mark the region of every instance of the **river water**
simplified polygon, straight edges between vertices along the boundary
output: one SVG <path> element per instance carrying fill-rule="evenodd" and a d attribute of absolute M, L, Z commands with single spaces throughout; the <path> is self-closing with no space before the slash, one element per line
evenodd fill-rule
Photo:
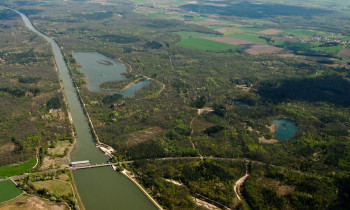
<path fill-rule="evenodd" d="M 115 172 L 108 167 L 87 169 L 75 171 L 73 173 L 80 196 L 86 209 L 156 209 L 155 207 L 147 198 L 132 182 L 122 175 Z M 21 16 L 27 27 L 50 43 L 64 90 L 72 117 L 73 123 L 75 125 L 78 141 L 75 149 L 71 157 L 73 161 L 85 160 L 89 160 L 91 164 L 105 162 L 107 161 L 107 157 L 95 147 L 95 143 L 90 130 L 87 119 L 84 113 L 71 77 L 60 48 L 58 44 L 51 38 L 35 29 L 29 19 L 23 14 L 14 10 L 16 12 Z"/>

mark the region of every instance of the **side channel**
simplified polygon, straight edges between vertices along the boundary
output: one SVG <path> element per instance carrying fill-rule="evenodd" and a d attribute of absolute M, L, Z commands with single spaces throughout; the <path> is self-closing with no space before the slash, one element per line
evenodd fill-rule
<path fill-rule="evenodd" d="M 86 209 L 156 209 L 154 205 L 147 198 L 132 182 L 122 175 L 115 172 L 108 167 L 104 167 L 102 168 L 84 169 L 73 172 L 76 184 L 81 198 Z M 87 119 L 85 115 L 72 79 L 60 48 L 56 41 L 36 29 L 32 24 L 28 17 L 19 11 L 13 10 L 20 15 L 28 28 L 46 40 L 51 44 L 59 74 L 61 79 L 68 104 L 76 130 L 78 142 L 71 158 L 75 161 L 85 160 L 89 160 L 91 164 L 106 162 L 108 158 L 100 152 L 96 147 Z"/>

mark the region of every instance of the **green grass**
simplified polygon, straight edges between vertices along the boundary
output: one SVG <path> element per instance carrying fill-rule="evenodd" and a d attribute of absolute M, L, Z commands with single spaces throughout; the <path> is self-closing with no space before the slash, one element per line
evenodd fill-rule
<path fill-rule="evenodd" d="M 258 37 L 258 36 L 248 34 L 244 33 L 236 33 L 235 32 L 231 33 L 225 34 L 225 37 L 227 37 L 243 40 L 257 43 L 262 44 L 267 44 L 266 40 L 263 39 Z"/>
<path fill-rule="evenodd" d="M 72 194 L 72 188 L 70 184 L 64 181 L 54 180 L 49 180 L 45 181 L 41 181 L 35 182 L 33 184 L 36 188 L 40 189 L 42 188 L 49 189 L 47 190 L 51 193 L 55 193 L 59 196 L 65 195 Z"/>
<path fill-rule="evenodd" d="M 0 203 L 10 200 L 16 197 L 22 193 L 22 191 L 16 187 L 16 186 L 12 181 L 8 180 L 5 181 L 1 182 L 0 183 Z"/>
<path fill-rule="evenodd" d="M 240 27 L 239 29 L 244 31 L 257 32 L 259 32 L 267 29 L 269 28 L 262 28 L 248 27 Z"/>
<path fill-rule="evenodd" d="M 200 38 L 194 38 L 190 39 L 186 39 L 181 41 L 182 42 L 177 43 L 177 45 L 186 48 L 202 50 L 221 50 L 236 49 L 240 48 L 239 46 L 235 45 L 228 44 Z"/>
<path fill-rule="evenodd" d="M 332 46 L 328 47 L 318 47 L 312 48 L 313 51 L 323 53 L 330 54 L 334 55 L 340 52 L 342 48 L 342 46 Z"/>
<path fill-rule="evenodd" d="M 19 175 L 24 173 L 31 169 L 36 163 L 36 157 L 33 158 L 26 162 L 21 164 L 9 166 L 1 166 L 0 169 L 0 177 L 8 177 L 16 175 Z"/>
<path fill-rule="evenodd" d="M 183 31 L 178 31 L 180 32 L 175 32 L 175 34 L 180 35 L 183 40 L 186 39 L 196 38 L 203 37 L 212 37 L 217 35 L 211 34 L 201 33 L 197 32 Z"/>

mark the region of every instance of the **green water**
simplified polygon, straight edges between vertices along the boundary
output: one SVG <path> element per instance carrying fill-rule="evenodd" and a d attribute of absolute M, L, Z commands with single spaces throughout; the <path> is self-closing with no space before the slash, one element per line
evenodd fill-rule
<path fill-rule="evenodd" d="M 86 169 L 79 171 L 74 171 L 74 176 L 79 193 L 86 209 L 101 209 L 105 210 L 110 209 L 156 209 L 155 207 L 139 189 L 130 181 L 121 175 L 112 170 L 108 167 L 93 169 Z M 76 148 L 72 155 L 72 161 L 85 160 L 90 160 L 90 163 L 99 163 L 107 161 L 107 157 L 102 154 L 96 147 L 89 127 L 87 119 L 84 113 L 71 77 L 59 46 L 53 39 L 35 29 L 28 18 L 23 14 L 17 11 L 14 11 L 20 14 L 27 27 L 50 43 L 52 48 L 59 73 L 72 117 L 76 130 L 78 141 Z"/>
<path fill-rule="evenodd" d="M 295 134 L 297 131 L 297 127 L 293 122 L 288 119 L 278 119 L 273 121 L 274 122 L 272 123 L 276 125 L 276 129 L 275 136 L 277 140 L 288 140 L 292 138 Z"/>
<path fill-rule="evenodd" d="M 139 81 L 131 86 L 127 89 L 123 91 L 111 90 L 104 90 L 99 88 L 99 85 L 105 82 L 109 81 L 122 80 L 126 80 L 126 77 L 122 74 L 126 72 L 126 67 L 120 63 L 97 52 L 74 52 L 73 56 L 82 67 L 80 69 L 87 77 L 87 82 L 89 90 L 93 92 L 107 93 L 112 94 L 117 94 L 115 93 L 121 94 L 125 96 L 131 96 L 135 94 L 139 90 L 150 83 L 148 80 L 143 80 Z M 111 65 L 105 65 L 106 61 Z"/>

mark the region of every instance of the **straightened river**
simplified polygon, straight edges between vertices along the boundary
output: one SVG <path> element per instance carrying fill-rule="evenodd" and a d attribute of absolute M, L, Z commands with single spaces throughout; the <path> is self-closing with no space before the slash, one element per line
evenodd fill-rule
<path fill-rule="evenodd" d="M 132 182 L 122 175 L 113 171 L 107 166 L 102 168 L 85 169 L 72 172 L 73 173 L 78 190 L 83 203 L 86 209 L 156 209 L 154 205 L 147 198 Z M 51 44 L 52 49 L 58 70 L 72 117 L 73 122 L 75 126 L 78 140 L 79 140 L 71 157 L 73 161 L 89 160 L 91 164 L 98 163 L 103 163 L 107 161 L 107 157 L 100 151 L 96 147 L 87 119 L 85 115 L 72 79 L 60 48 L 56 41 L 46 35 L 35 29 L 28 17 L 18 11 L 12 10 L 20 15 L 28 28 L 46 40 Z"/>

